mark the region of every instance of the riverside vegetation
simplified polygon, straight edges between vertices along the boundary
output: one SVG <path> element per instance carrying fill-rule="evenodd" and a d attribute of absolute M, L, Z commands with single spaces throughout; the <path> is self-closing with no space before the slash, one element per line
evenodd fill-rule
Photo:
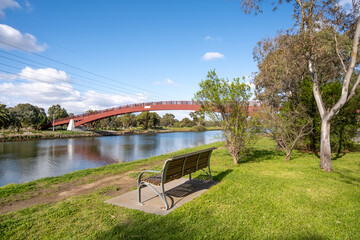
<path fill-rule="evenodd" d="M 285 153 L 276 149 L 277 144 L 268 138 L 263 137 L 254 145 L 246 156 L 240 157 L 238 165 L 234 165 L 231 156 L 221 142 L 179 151 L 164 155 L 127 163 L 114 164 L 94 169 L 87 169 L 56 177 L 47 178 L 24 184 L 11 184 L 0 188 L 0 239 L 80 239 L 156 239 L 160 236 L 165 239 L 198 239 L 202 238 L 223 239 L 360 239 L 360 178 L 358 174 L 360 170 L 360 152 L 351 152 L 334 159 L 334 172 L 319 171 L 319 158 L 314 154 L 294 151 L 291 162 L 284 162 Z M 136 176 L 141 170 L 150 167 L 160 169 L 164 161 L 167 157 L 209 147 L 217 147 L 212 156 L 211 163 L 214 180 L 219 182 L 202 195 L 165 216 L 159 216 L 104 203 L 104 201 L 136 187 Z M 79 191 L 75 194 L 62 194 L 62 198 L 56 198 L 62 193 L 74 193 L 83 186 L 83 191 Z M 199 171 L 196 178 L 206 178 Z"/>
<path fill-rule="evenodd" d="M 89 137 L 112 136 L 117 135 L 140 134 L 153 134 L 158 133 L 181 132 L 196 132 L 216 130 L 222 130 L 218 127 L 206 127 L 197 125 L 192 127 L 165 127 L 167 128 L 160 127 L 153 129 L 149 129 L 135 128 L 131 130 L 100 130 L 102 129 L 96 130 L 72 131 L 60 130 L 53 131 L 45 130 L 19 131 L 20 132 L 11 131 L 7 130 L 0 133 L 0 142 L 22 141 L 37 140 L 46 139 L 69 138 Z"/>

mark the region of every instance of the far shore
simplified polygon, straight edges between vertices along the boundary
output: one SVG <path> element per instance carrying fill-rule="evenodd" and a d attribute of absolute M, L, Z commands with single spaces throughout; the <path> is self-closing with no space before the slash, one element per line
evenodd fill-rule
<path fill-rule="evenodd" d="M 27 141 L 38 140 L 53 139 L 76 138 L 91 137 L 114 136 L 136 135 L 145 134 L 172 133 L 173 132 L 199 132 L 196 128 L 189 128 L 165 128 L 141 130 L 81 130 L 75 131 L 57 130 L 53 131 L 49 130 L 36 131 L 30 130 L 16 132 L 14 131 L 6 131 L 0 132 L 0 142 L 8 142 Z M 204 129 L 204 131 L 221 130 L 221 128 L 217 127 L 209 127 Z"/>

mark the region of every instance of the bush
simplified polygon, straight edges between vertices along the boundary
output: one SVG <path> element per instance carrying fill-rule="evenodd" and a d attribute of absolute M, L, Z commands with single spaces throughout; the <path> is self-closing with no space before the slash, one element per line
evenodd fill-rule
<path fill-rule="evenodd" d="M 193 126 L 192 129 L 194 132 L 200 132 L 208 130 L 203 126 L 201 125 L 195 125 L 197 126 Z"/>

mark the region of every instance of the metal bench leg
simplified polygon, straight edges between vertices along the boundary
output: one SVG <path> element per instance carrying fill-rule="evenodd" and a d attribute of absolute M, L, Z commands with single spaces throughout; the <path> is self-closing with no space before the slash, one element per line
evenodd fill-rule
<path fill-rule="evenodd" d="M 162 184 L 162 192 L 160 193 L 156 188 L 149 184 L 143 182 L 139 184 L 138 189 L 138 203 L 142 205 L 141 198 L 141 188 L 145 187 L 146 186 L 150 187 L 160 198 L 164 203 L 167 211 L 169 208 L 169 206 L 166 197 L 164 186 L 164 184 Z"/>
<path fill-rule="evenodd" d="M 145 187 L 141 184 L 139 185 L 137 191 L 138 189 L 138 203 L 142 205 L 143 204 L 141 200 L 141 188 Z"/>
<path fill-rule="evenodd" d="M 208 172 L 206 172 L 203 168 L 202 170 L 209 176 L 207 177 L 211 177 L 209 178 L 213 181 L 212 175 L 211 174 L 210 167 L 208 167 L 209 174 Z"/>
<path fill-rule="evenodd" d="M 169 208 L 168 202 L 167 201 L 164 187 L 164 183 L 162 183 L 162 199 L 165 204 L 166 208 L 167 211 Z"/>

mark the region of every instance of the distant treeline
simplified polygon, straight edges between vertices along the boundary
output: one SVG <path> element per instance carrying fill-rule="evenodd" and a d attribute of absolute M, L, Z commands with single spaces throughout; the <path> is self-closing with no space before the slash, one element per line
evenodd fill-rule
<path fill-rule="evenodd" d="M 167 113 L 161 118 L 156 112 L 150 112 L 146 111 L 137 115 L 133 114 L 125 114 L 95 121 L 86 125 L 86 129 L 99 130 L 116 130 L 132 128 L 138 128 L 145 129 L 163 127 L 195 127 L 200 129 L 203 127 L 217 126 L 214 122 L 205 120 L 204 116 L 197 112 L 191 112 L 188 117 L 183 118 L 180 122 L 173 114 Z M 23 104 L 19 104 L 14 107 L 7 107 L 3 104 L 0 104 L 0 129 L 13 129 L 17 131 L 21 129 L 32 129 L 37 130 L 47 128 L 51 123 L 51 121 L 67 117 L 75 116 L 71 113 L 69 114 L 66 109 L 62 108 L 59 104 L 51 106 L 47 111 L 48 115 L 46 113 L 44 109 L 27 103 Z M 85 113 L 92 113 L 97 111 L 89 110 Z"/>

